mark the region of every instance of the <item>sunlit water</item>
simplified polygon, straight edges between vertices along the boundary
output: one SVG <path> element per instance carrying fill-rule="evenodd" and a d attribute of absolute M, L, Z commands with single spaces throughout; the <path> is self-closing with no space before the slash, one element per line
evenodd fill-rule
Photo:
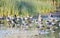
<path fill-rule="evenodd" d="M 44 31 L 41 32 L 40 31 L 34 30 L 31 31 L 21 30 L 18 28 L 7 28 L 2 26 L 1 28 L 0 26 L 0 38 L 60 38 L 60 29 L 59 31 L 60 27 L 54 32 L 48 31 L 50 32 L 42 32 Z M 49 18 L 44 18 L 45 20 Z M 40 35 L 39 36 L 39 32 L 40 32 Z M 59 17 L 58 19 L 60 19 Z"/>
<path fill-rule="evenodd" d="M 18 35 L 19 37 L 24 38 L 26 37 L 27 38 L 27 36 L 32 36 L 32 35 L 35 35 L 38 34 L 38 32 L 34 30 L 34 31 L 24 31 L 24 30 L 14 29 L 14 28 L 11 29 L 11 28 L 5 30 L 0 30 L 0 38 L 11 38 L 12 36 L 13 38 L 18 38 Z M 15 37 L 14 37 L 15 36 Z"/>
<path fill-rule="evenodd" d="M 59 31 L 60 33 L 59 28 L 57 31 L 53 32 L 45 32 L 47 33 L 41 32 L 40 36 L 38 33 L 39 33 L 37 30 L 29 31 L 22 30 L 13 28 L 6 28 L 8 29 L 4 29 L 0 30 L 0 38 L 19 38 L 17 37 L 26 38 L 32 38 L 30 37 L 34 38 L 36 37 L 40 38 L 38 37 L 44 38 L 60 38 L 59 35 L 60 37 L 60 35 Z M 38 36 L 35 36 L 36 35 Z"/>

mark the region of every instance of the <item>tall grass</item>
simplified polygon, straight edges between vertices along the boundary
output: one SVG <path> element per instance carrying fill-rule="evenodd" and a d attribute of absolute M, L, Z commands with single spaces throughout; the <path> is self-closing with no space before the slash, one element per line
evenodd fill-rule
<path fill-rule="evenodd" d="M 49 13 L 50 12 L 54 12 L 56 10 L 55 6 L 52 5 L 52 1 L 44 0 L 0 0 L 0 16 L 3 16 L 3 13 L 6 17 L 8 15 L 13 16 L 14 14 L 22 16 L 35 15 L 36 13 L 45 14 Z"/>

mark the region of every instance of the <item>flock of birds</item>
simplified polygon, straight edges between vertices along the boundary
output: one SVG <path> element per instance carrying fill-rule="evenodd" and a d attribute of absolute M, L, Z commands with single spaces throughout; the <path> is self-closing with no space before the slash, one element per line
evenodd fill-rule
<path fill-rule="evenodd" d="M 27 32 L 28 28 L 35 28 L 32 26 L 36 25 L 35 29 L 33 30 L 37 29 L 39 34 L 48 34 L 50 30 L 50 32 L 54 32 L 59 28 L 57 26 L 60 26 L 60 24 L 56 26 L 55 25 L 56 24 L 58 20 L 57 21 L 54 17 L 53 19 L 51 15 L 50 17 L 49 15 L 48 20 L 44 21 L 44 19 L 40 16 L 37 18 L 31 17 L 27 17 L 23 18 L 19 16 L 14 15 L 14 17 L 9 17 L 11 16 L 5 17 L 0 17 L 0 21 L 0 25 L 5 23 L 1 21 L 2 20 L 6 20 L 8 25 L 13 27 L 13 28 L 17 26 L 18 28 L 22 28 L 20 27 L 25 28 L 21 30 L 26 30 Z M 44 25 L 44 23 L 45 23 L 45 24 Z"/>

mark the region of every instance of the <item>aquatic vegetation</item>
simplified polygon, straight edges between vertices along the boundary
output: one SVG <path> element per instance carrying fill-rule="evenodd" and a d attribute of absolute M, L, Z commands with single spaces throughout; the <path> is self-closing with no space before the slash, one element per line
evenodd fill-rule
<path fill-rule="evenodd" d="M 31 33 L 32 37 L 33 35 L 37 36 L 35 38 L 37 37 L 40 38 L 40 37 L 45 38 L 46 37 L 47 38 L 56 38 L 54 37 L 59 38 L 58 34 L 59 32 L 59 36 L 60 35 L 59 31 L 60 32 L 59 28 L 60 30 L 60 21 L 55 19 L 56 18 L 53 19 L 52 17 L 47 19 L 46 21 L 44 18 L 40 18 L 39 14 L 40 15 L 45 15 L 51 13 L 55 13 L 57 9 L 55 8 L 59 6 L 58 3 L 59 1 L 60 3 L 60 1 L 54 0 L 56 1 L 52 0 L 54 1 L 50 0 L 0 0 L 0 25 L 1 29 L 4 29 L 5 30 L 8 29 L 6 33 L 6 34 L 10 35 L 8 34 L 12 33 L 18 32 L 16 33 L 20 32 L 21 34 L 20 30 L 21 31 L 24 33 L 26 32 L 26 34 L 30 34 L 31 31 L 32 35 Z M 11 27 L 12 30 L 11 31 L 9 30 Z M 3 32 L 0 34 L 0 35 L 4 33 Z M 16 28 L 16 32 L 15 30 Z M 18 31 L 18 29 L 19 29 L 19 30 Z M 0 32 L 1 32 L 1 31 L 0 30 Z M 5 32 L 6 31 L 4 31 L 4 32 Z M 8 32 L 9 32 L 10 33 L 8 33 Z M 18 35 L 19 35 L 19 34 L 18 33 Z M 35 35 L 36 34 L 38 35 Z M 53 34 L 54 34 L 54 35 L 53 36 Z M 49 36 L 50 36 L 51 37 L 49 37 Z M 19 38 L 20 38 L 20 37 L 19 36 Z"/>
<path fill-rule="evenodd" d="M 3 14 L 6 16 L 11 15 L 9 16 L 13 16 L 15 13 L 18 17 L 18 15 L 23 16 L 25 16 L 34 15 L 38 13 L 42 14 L 46 14 L 52 12 L 54 12 L 56 10 L 56 6 L 51 5 L 51 2 L 53 1 L 48 1 L 47 3 L 47 0 L 43 1 L 45 0 L 0 0 L 0 16 L 3 16 Z"/>

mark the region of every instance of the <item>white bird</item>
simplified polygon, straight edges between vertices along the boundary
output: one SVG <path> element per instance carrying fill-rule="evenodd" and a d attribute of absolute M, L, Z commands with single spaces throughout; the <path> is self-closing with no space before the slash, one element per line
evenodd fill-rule
<path fill-rule="evenodd" d="M 59 21 L 59 25 L 60 27 L 60 23 Z"/>
<path fill-rule="evenodd" d="M 58 29 L 58 27 L 55 27 L 55 29 Z"/>
<path fill-rule="evenodd" d="M 25 21 L 26 20 L 29 18 L 25 17 Z"/>
<path fill-rule="evenodd" d="M 60 33 L 59 31 L 59 35 L 60 37 Z"/>
<path fill-rule="evenodd" d="M 30 18 L 32 18 L 31 16 Z"/>
<path fill-rule="evenodd" d="M 52 22 L 52 26 L 53 25 L 56 23 Z"/>
<path fill-rule="evenodd" d="M 51 32 L 56 32 L 52 30 L 51 30 Z"/>

